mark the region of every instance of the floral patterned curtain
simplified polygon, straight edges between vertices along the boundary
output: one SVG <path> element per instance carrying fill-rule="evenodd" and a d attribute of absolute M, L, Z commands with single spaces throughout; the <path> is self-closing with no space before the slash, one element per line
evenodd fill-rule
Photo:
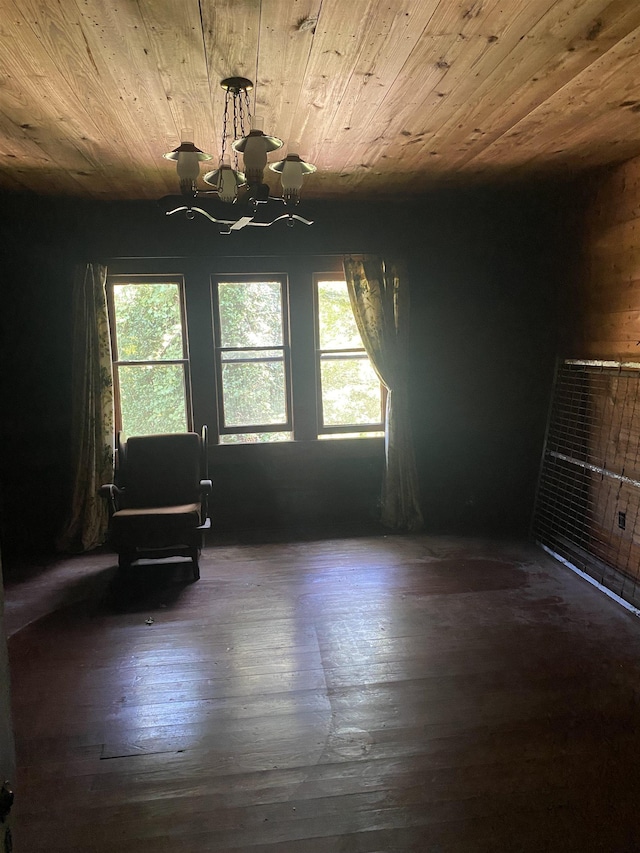
<path fill-rule="evenodd" d="M 79 552 L 92 549 L 104 542 L 108 524 L 107 502 L 97 495 L 101 485 L 113 481 L 113 394 L 110 338 L 105 289 L 107 268 L 98 264 L 88 264 L 76 269 L 73 294 L 73 360 L 72 377 L 73 389 L 72 462 L 74 470 L 73 492 L 69 516 L 66 525 L 57 542 L 59 550 Z"/>
<path fill-rule="evenodd" d="M 343 258 L 346 281 L 355 318 L 367 352 L 381 381 L 388 391 L 385 424 L 385 468 L 383 481 L 381 522 L 391 529 L 414 531 L 419 530 L 423 525 L 409 413 L 408 384 L 407 385 L 409 297 L 406 277 L 397 263 L 386 263 L 382 258 L 371 255 L 349 256 Z"/>

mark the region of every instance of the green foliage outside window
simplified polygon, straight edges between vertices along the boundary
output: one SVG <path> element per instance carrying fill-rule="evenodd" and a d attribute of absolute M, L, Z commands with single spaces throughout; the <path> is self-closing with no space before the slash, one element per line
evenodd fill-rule
<path fill-rule="evenodd" d="M 335 280 L 324 281 L 317 281 L 318 294 L 318 333 L 319 341 L 323 426 L 367 425 L 380 423 L 382 419 L 380 382 L 364 350 L 363 343 L 353 313 L 345 281 Z"/>
<path fill-rule="evenodd" d="M 363 349 L 363 343 L 353 313 L 345 281 L 335 280 L 324 281 L 320 280 L 317 284 L 318 290 L 318 316 L 319 346 L 320 350 L 336 350 Z"/>
<path fill-rule="evenodd" d="M 165 432 L 183 432 L 187 430 L 185 383 L 183 364 L 161 363 L 184 358 L 184 353 L 179 284 L 173 283 L 142 283 L 138 284 L 115 284 L 113 290 L 117 352 L 117 361 L 130 363 L 118 365 L 122 429 L 127 436 Z M 145 364 L 135 362 L 155 362 Z"/>
<path fill-rule="evenodd" d="M 182 365 L 159 365 L 121 366 L 119 370 L 120 395 L 123 431 L 127 436 L 160 433 L 187 432 L 185 406 L 184 371 Z"/>
<path fill-rule="evenodd" d="M 281 283 L 277 281 L 258 281 L 222 282 L 218 282 L 218 298 L 221 336 L 220 345 L 225 348 L 262 347 L 283 346 L 282 302 Z"/>
<path fill-rule="evenodd" d="M 127 361 L 183 359 L 183 344 L 179 285 L 174 283 L 140 284 L 123 284 L 114 286 L 114 301 L 116 322 L 117 356 L 119 361 Z"/>
<path fill-rule="evenodd" d="M 287 423 L 284 339 L 281 284 L 277 281 L 218 282 L 218 299 L 222 371 L 222 384 L 225 426 L 275 425 Z M 275 433 L 252 433 L 253 441 L 268 441 L 279 440 Z"/>
<path fill-rule="evenodd" d="M 381 402 L 380 383 L 368 359 L 364 358 L 332 359 L 321 360 L 321 372 L 323 420 L 325 426 L 360 425 L 375 424 L 381 422 Z"/>

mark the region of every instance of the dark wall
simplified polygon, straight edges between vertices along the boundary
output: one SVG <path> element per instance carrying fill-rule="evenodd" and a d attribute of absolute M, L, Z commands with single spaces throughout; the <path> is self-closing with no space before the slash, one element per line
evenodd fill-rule
<path fill-rule="evenodd" d="M 563 289 L 573 274 L 575 243 L 570 194 L 563 206 L 561 193 L 552 201 L 541 188 L 513 195 L 505 191 L 459 194 L 446 199 L 435 222 L 432 218 L 411 255 L 413 273 L 414 339 L 413 381 L 417 448 L 424 512 L 434 530 L 526 534 L 531 514 L 562 317 Z"/>
<path fill-rule="evenodd" d="M 154 203 L 91 203 L 4 196 L 0 201 L 0 225 L 2 236 L 2 446 L 0 453 L 3 516 L 2 533 L 5 554 L 49 549 L 61 524 L 69 485 L 71 283 L 75 263 L 126 257 L 311 254 L 357 251 L 399 252 L 407 258 L 412 291 L 412 358 L 410 368 L 416 450 L 428 530 L 526 534 L 534 491 L 558 334 L 558 300 L 573 264 L 572 187 L 553 186 L 437 190 L 411 206 L 366 203 L 306 204 L 303 212 L 317 220 L 313 228 L 278 226 L 221 237 L 205 219 L 192 222 L 165 217 Z M 336 450 L 332 477 L 318 457 L 301 455 L 300 448 L 290 450 L 290 464 L 298 479 L 298 492 L 287 492 L 287 459 L 276 464 L 267 456 L 241 461 L 235 485 L 259 506 L 260 489 L 279 498 L 280 514 L 265 521 L 286 526 L 288 508 L 297 507 L 300 522 L 307 510 L 310 519 L 332 505 L 363 520 L 374 515 L 379 485 L 379 461 L 345 460 Z M 342 478 L 345 483 L 341 501 L 331 500 Z M 261 524 L 260 517 L 237 518 L 238 523 Z"/>

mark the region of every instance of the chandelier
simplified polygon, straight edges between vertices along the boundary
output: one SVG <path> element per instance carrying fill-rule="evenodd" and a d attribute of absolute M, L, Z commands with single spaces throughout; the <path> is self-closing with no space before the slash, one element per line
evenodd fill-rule
<path fill-rule="evenodd" d="M 298 154 L 299 143 L 290 144 L 287 158 L 269 164 L 269 168 L 280 175 L 283 193 L 281 197 L 270 196 L 270 187 L 264 182 L 264 171 L 269 153 L 283 147 L 282 139 L 264 134 L 261 117 L 251 115 L 249 93 L 253 88 L 252 80 L 241 77 L 230 77 L 222 80 L 221 85 L 226 92 L 218 168 L 204 174 L 204 182 L 213 189 L 199 189 L 197 185 L 201 163 L 213 159 L 194 145 L 192 129 L 183 129 L 180 147 L 162 156 L 176 163 L 183 203 L 165 211 L 167 216 L 183 212 L 187 218 L 193 220 L 198 213 L 218 225 L 221 233 L 229 234 L 249 226 L 267 227 L 284 219 L 291 228 L 296 220 L 310 226 L 313 222 L 293 212 L 299 200 L 304 176 L 317 171 L 315 166 L 302 160 Z M 240 170 L 239 154 L 242 155 L 244 169 Z M 175 202 L 175 197 L 168 197 L 169 205 Z"/>

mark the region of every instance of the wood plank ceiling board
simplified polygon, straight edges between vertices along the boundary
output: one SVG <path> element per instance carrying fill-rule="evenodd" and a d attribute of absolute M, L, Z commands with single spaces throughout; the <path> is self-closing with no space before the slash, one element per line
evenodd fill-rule
<path fill-rule="evenodd" d="M 619 89 L 619 78 L 616 71 L 616 77 L 603 77 L 600 96 L 590 92 L 584 104 L 571 103 L 567 110 L 575 125 L 570 129 L 565 121 L 558 130 L 559 134 L 556 140 L 557 150 L 549 153 L 563 155 L 569 151 L 573 160 L 584 166 L 599 165 L 616 160 L 621 161 L 633 156 L 640 141 L 640 129 L 638 125 L 637 107 L 640 102 L 640 90 L 636 88 L 632 96 L 628 89 Z M 623 64 L 628 65 L 630 75 L 640 64 L 640 53 Z M 540 153 L 523 164 L 526 168 L 540 160 Z"/>
<path fill-rule="evenodd" d="M 51 61 L 42 48 L 38 21 L 25 18 L 22 9 L 9 0 L 2 0 L 0 7 L 2 34 L 2 49 L 0 53 L 0 73 L 2 80 L 0 107 L 0 133 L 4 148 L 14 149 L 8 156 L 14 159 L 19 182 L 28 190 L 47 193 L 49 188 L 59 191 L 66 189 L 91 195 L 97 184 L 91 183 L 101 165 L 82 150 L 83 138 L 91 134 L 99 135 L 99 126 L 84 110 L 74 89 L 60 75 L 51 73 Z"/>
<path fill-rule="evenodd" d="M 135 4 L 120 4 L 116 7 L 105 0 L 91 0 L 80 5 L 87 25 L 87 46 L 95 56 L 108 55 L 108 85 L 114 111 L 121 116 L 112 133 L 122 133 L 124 149 L 119 155 L 144 178 L 145 196 L 152 198 L 161 190 L 175 193 L 177 185 L 174 165 L 163 160 L 161 156 L 179 145 L 181 129 L 192 127 L 195 134 L 206 138 L 213 135 L 209 103 L 209 88 L 201 34 L 198 0 L 172 4 L 143 0 Z"/>
<path fill-rule="evenodd" d="M 462 63 L 453 63 L 443 84 L 444 96 L 432 116 L 439 125 L 438 131 L 406 153 L 414 163 L 424 162 L 428 154 L 438 159 L 438 167 L 457 171 L 473 158 L 474 152 L 482 151 L 516 121 L 538 105 L 540 99 L 557 90 L 566 80 L 553 78 L 545 71 L 545 65 L 552 68 L 565 53 L 572 58 L 571 74 L 581 71 L 591 60 L 584 56 L 585 50 L 592 49 L 590 40 L 586 40 L 581 51 L 570 50 L 571 40 L 583 33 L 594 32 L 593 3 L 584 5 L 580 16 L 575 13 L 576 0 L 550 4 L 547 12 L 541 16 L 541 4 L 527 4 L 523 7 L 514 7 L 518 13 L 509 21 L 499 12 L 487 21 L 484 12 L 479 12 L 476 19 L 482 23 L 480 33 L 486 40 L 487 48 L 473 65 L 462 64 L 464 73 L 453 77 L 453 70 Z M 533 104 L 524 91 L 520 100 L 520 89 L 533 87 Z M 511 91 L 518 93 L 509 99 Z M 445 119 L 438 123 L 438 116 Z M 620 31 L 626 33 L 624 26 Z"/>
<path fill-rule="evenodd" d="M 429 150 L 424 162 L 429 162 L 434 155 L 431 140 L 440 124 L 438 116 L 450 109 L 447 99 L 460 83 L 470 80 L 473 87 L 471 69 L 488 49 L 496 35 L 504 26 L 499 20 L 505 16 L 502 4 L 496 2 L 486 3 L 445 3 L 441 2 L 383 103 L 371 121 L 368 135 L 361 135 L 348 162 L 342 165 L 345 171 L 359 162 L 377 166 L 384 152 L 392 145 L 400 149 L 399 157 L 406 173 L 410 173 L 414 150 L 422 150 L 422 142 L 426 139 Z M 393 160 L 386 157 L 385 169 L 394 169 Z"/>
<path fill-rule="evenodd" d="M 475 158 L 475 162 L 498 159 L 503 163 L 517 163 L 520 167 L 544 158 L 546 162 L 556 157 L 566 160 L 568 154 L 573 162 L 595 165 L 622 159 L 622 154 L 633 155 L 635 147 L 640 144 L 640 132 L 637 116 L 629 107 L 640 103 L 640 83 L 634 80 L 634 73 L 640 66 L 640 26 L 585 69 L 538 108 L 534 109 L 506 134 Z M 622 139 L 630 146 L 628 152 L 616 152 L 620 131 Z"/>
<path fill-rule="evenodd" d="M 627 40 L 629 33 L 640 23 L 640 6 L 634 8 L 626 15 L 618 14 L 620 2 L 606 8 L 597 19 L 582 24 L 582 29 L 574 34 L 565 33 L 555 52 L 545 59 L 544 54 L 550 44 L 543 31 L 536 36 L 536 47 L 531 56 L 515 57 L 509 78 L 512 82 L 508 94 L 504 84 L 495 80 L 492 93 L 487 92 L 470 117 L 494 128 L 492 133 L 486 133 L 480 144 L 468 146 L 463 153 L 451 161 L 454 166 L 484 158 L 501 160 L 500 156 L 491 146 L 507 139 L 515 140 L 523 136 L 522 122 L 527 122 L 529 117 L 539 115 L 559 92 L 574 100 L 578 95 L 579 81 L 603 60 Z M 557 109 L 539 123 L 534 144 L 539 148 L 549 144 L 555 149 L 554 140 L 557 133 L 556 122 L 563 120 L 564 110 Z M 597 93 L 600 89 L 597 77 L 586 76 Z M 633 79 L 633 74 L 626 74 L 623 79 Z M 536 67 L 530 63 L 537 57 Z"/>
<path fill-rule="evenodd" d="M 359 48 L 341 96 L 335 105 L 332 119 L 325 124 L 325 137 L 316 144 L 317 158 L 321 169 L 327 163 L 334 164 L 334 171 L 344 172 L 344 166 L 351 158 L 353 148 L 362 134 L 367 134 L 367 145 L 374 141 L 373 118 L 387 97 L 389 89 L 397 79 L 412 52 L 421 38 L 436 9 L 438 1 L 409 0 L 392 6 L 379 5 L 374 9 L 360 40 Z"/>
<path fill-rule="evenodd" d="M 103 127 L 103 137 L 100 154 L 114 180 L 113 195 L 120 195 L 115 185 L 116 178 L 125 186 L 134 181 L 139 184 L 138 197 L 149 197 L 150 185 L 162 186 L 169 192 L 169 170 L 159 171 L 159 152 L 168 133 L 162 131 L 161 117 L 166 116 L 170 119 L 163 92 L 160 87 L 155 63 L 149 55 L 144 23 L 139 7 L 135 9 L 123 4 L 117 8 L 100 0 L 92 0 L 78 6 L 79 26 L 84 42 L 85 51 L 94 64 L 97 76 L 103 86 L 102 104 L 109 112 L 108 122 Z M 153 97 L 155 111 L 148 110 L 147 96 Z M 111 140 L 111 145 L 105 144 L 104 137 Z"/>
<path fill-rule="evenodd" d="M 92 51 L 88 39 L 92 28 L 81 23 L 76 2 L 69 2 L 64 5 L 46 3 L 39 0 L 25 0 L 19 7 L 32 26 L 45 52 L 55 66 L 59 78 L 74 95 L 75 101 L 92 122 L 75 142 L 81 145 L 81 151 L 95 166 L 95 171 L 116 186 L 125 187 L 132 183 L 137 184 L 138 192 L 143 192 L 145 185 L 140 176 L 123 174 L 121 161 L 117 153 L 113 157 L 111 147 L 103 145 L 105 132 L 124 147 L 127 139 L 125 132 L 127 127 L 122 109 L 113 103 L 112 94 L 113 86 L 109 71 L 109 65 L 104 54 Z M 91 183 L 96 178 L 90 174 L 86 176 Z M 94 132 L 92 125 L 97 126 L 98 133 Z"/>
<path fill-rule="evenodd" d="M 355 65 L 322 143 L 324 151 L 328 145 L 336 147 L 335 158 L 343 152 L 344 163 L 348 158 L 353 144 L 351 137 L 356 141 L 362 130 L 367 128 L 387 96 L 388 89 L 397 78 L 429 23 L 440 0 L 406 0 L 393 5 L 379 5 L 371 22 L 367 41 L 359 53 Z M 350 135 L 343 139 L 345 131 Z"/>
<path fill-rule="evenodd" d="M 18 192 L 33 191 L 45 191 L 62 193 L 69 185 L 69 176 L 54 166 L 56 144 L 50 140 L 43 149 L 37 130 L 32 139 L 29 131 L 45 124 L 42 114 L 31 109 L 27 109 L 17 102 L 21 94 L 10 92 L 5 88 L 5 108 L 0 111 L 0 189 Z M 83 167 L 92 168 L 88 162 Z"/>
<path fill-rule="evenodd" d="M 31 1 L 21 6 L 27 16 L 39 25 L 39 36 L 46 52 L 53 60 L 59 76 L 75 94 L 78 101 L 99 127 L 99 136 L 89 131 L 79 137 L 84 144 L 84 152 L 110 184 L 109 196 L 120 195 L 132 186 L 137 187 L 137 197 L 145 197 L 149 190 L 150 178 L 164 180 L 155 162 L 157 147 L 149 142 L 144 121 L 145 113 L 153 123 L 154 112 L 145 111 L 141 96 L 145 89 L 144 82 L 137 75 L 136 55 L 144 56 L 143 46 L 137 42 L 136 33 L 144 34 L 143 22 L 138 14 L 128 15 L 126 5 L 119 11 L 99 0 L 83 3 L 80 11 L 72 1 L 63 6 Z"/>
<path fill-rule="evenodd" d="M 275 152 L 270 159 L 278 160 L 285 156 L 291 143 L 300 141 L 301 129 L 304 119 L 306 105 L 300 96 L 309 61 L 322 0 L 303 0 L 293 3 L 289 0 L 272 0 L 268 8 L 268 14 L 261 15 L 258 63 L 256 101 L 256 112 L 265 116 L 264 131 L 283 139 L 285 144 L 282 150 Z M 306 150 L 298 152 L 304 159 L 308 156 Z"/>
<path fill-rule="evenodd" d="M 565 164 L 578 170 L 640 154 L 636 107 L 640 104 L 637 48 L 640 8 L 637 0 L 339 0 L 128 0 L 115 4 L 105 0 L 0 0 L 0 189 L 106 198 L 156 198 L 178 189 L 174 165 L 162 160 L 162 154 L 178 145 L 181 129 L 192 126 L 196 144 L 213 156 L 212 169 L 218 164 L 224 97 L 219 81 L 230 75 L 247 76 L 257 84 L 251 98 L 252 110 L 264 115 L 264 129 L 288 142 L 299 139 L 302 156 L 318 165 L 319 172 L 305 182 L 304 196 L 325 197 L 418 194 L 436 181 L 541 174 Z M 287 147 L 269 158 L 281 159 Z"/>
<path fill-rule="evenodd" d="M 356 71 L 358 59 L 371 41 L 376 24 L 376 14 L 379 4 L 374 0 L 359 0 L 346 4 L 338 0 L 323 0 L 298 106 L 296 126 L 305 151 L 312 161 L 321 169 L 328 167 L 323 150 L 328 135 L 326 128 L 331 127 L 337 107 L 343 100 L 349 81 Z M 348 137 L 343 144 L 349 148 Z"/>

